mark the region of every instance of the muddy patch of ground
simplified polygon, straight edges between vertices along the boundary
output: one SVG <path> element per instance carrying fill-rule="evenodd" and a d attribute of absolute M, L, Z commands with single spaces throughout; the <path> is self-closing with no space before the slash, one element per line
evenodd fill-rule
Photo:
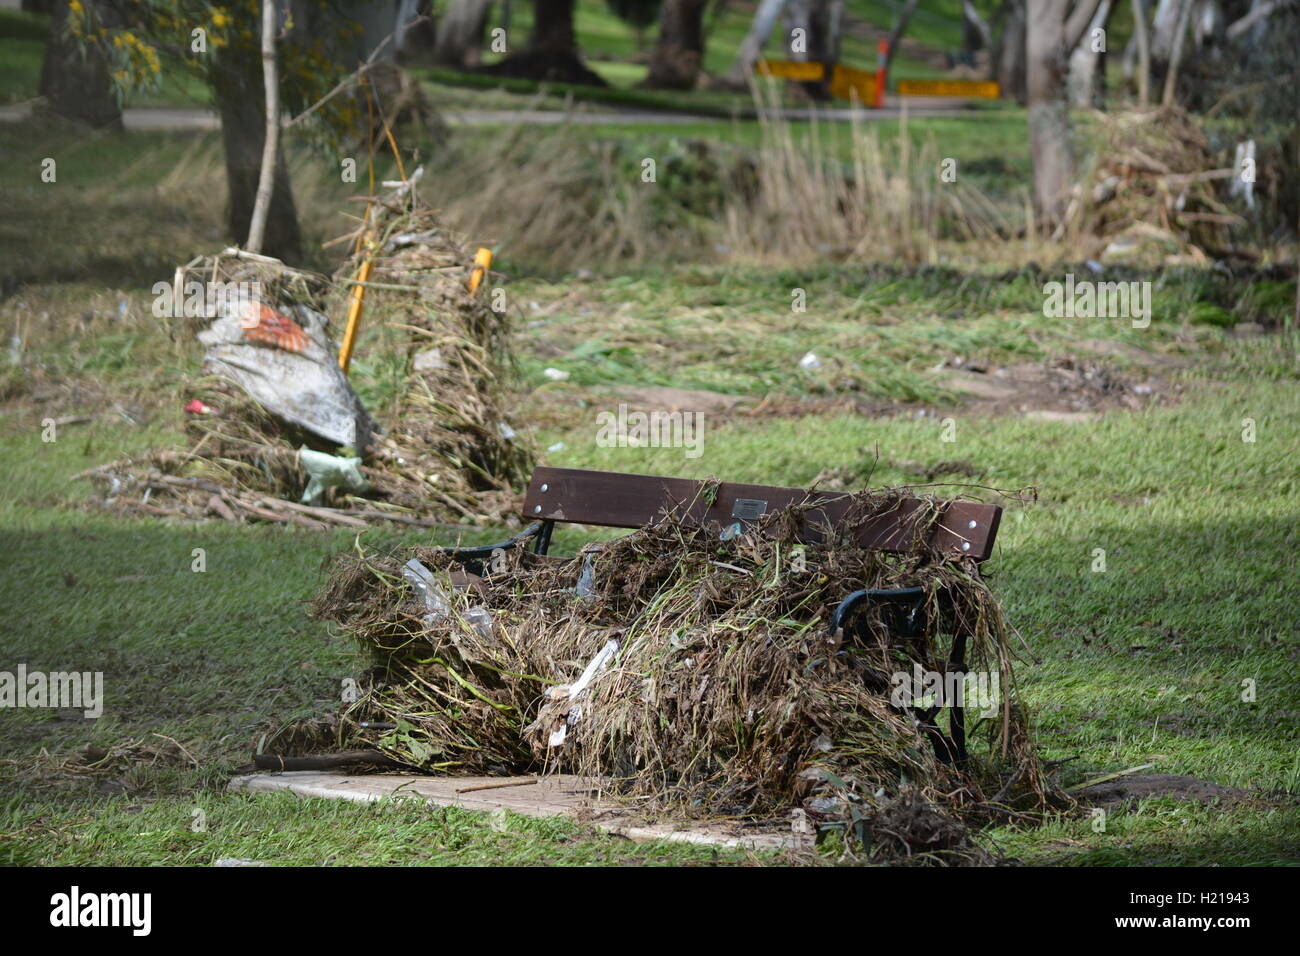
<path fill-rule="evenodd" d="M 966 415 L 1018 415 L 1043 420 L 1070 422 L 1094 421 L 1109 410 L 1140 410 L 1152 404 L 1176 402 L 1184 386 L 1173 378 L 1173 371 L 1186 364 L 1182 360 L 1152 355 L 1113 342 L 1081 343 L 1079 355 L 1042 362 L 996 366 L 954 357 L 945 360 L 929 372 L 938 385 L 957 397 L 957 404 L 940 406 L 876 399 L 850 394 L 827 396 L 799 395 L 736 395 L 663 386 L 609 386 L 585 389 L 572 387 L 536 390 L 526 402 L 528 416 L 543 426 L 571 427 L 625 404 L 629 411 L 649 413 L 702 413 L 714 425 L 737 419 L 769 419 L 845 414 L 877 419 L 896 415 L 941 417 L 953 411 Z"/>
<path fill-rule="evenodd" d="M 1131 371 L 1121 371 L 1115 364 L 1087 353 L 1040 363 L 1021 363 L 1004 366 L 991 366 L 958 358 L 946 360 L 932 371 L 944 388 L 964 396 L 963 412 L 996 415 L 1017 415 L 1044 420 L 1065 421 L 1092 421 L 1112 409 L 1139 410 L 1151 404 L 1161 404 L 1174 400 L 1182 388 L 1181 383 L 1169 381 L 1167 366 L 1148 367 Z"/>

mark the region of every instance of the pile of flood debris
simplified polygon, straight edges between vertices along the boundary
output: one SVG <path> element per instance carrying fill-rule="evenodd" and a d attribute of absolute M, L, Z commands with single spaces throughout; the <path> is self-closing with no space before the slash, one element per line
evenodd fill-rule
<path fill-rule="evenodd" d="M 1013 699 L 1012 653 L 1002 610 L 973 563 L 922 549 L 908 555 L 862 550 L 855 538 L 859 524 L 894 508 L 905 489 L 854 495 L 853 517 L 814 546 L 799 544 L 803 504 L 767 514 L 748 532 L 723 539 L 717 527 L 672 513 L 627 536 L 585 548 L 572 559 L 547 558 L 519 548 L 497 551 L 490 575 L 470 575 L 447 549 L 413 547 L 390 553 L 354 551 L 336 558 L 312 611 L 356 638 L 370 660 L 355 697 L 337 714 L 291 725 L 262 742 L 268 753 L 370 755 L 360 762 L 434 773 L 507 775 L 558 771 L 588 776 L 600 794 L 647 813 L 764 818 L 799 811 L 812 826 L 866 839 L 878 822 L 903 814 L 942 849 L 986 863 L 969 839 L 968 822 L 1044 806 L 1049 790 L 1031 746 L 1023 710 Z M 966 709 L 972 736 L 983 741 L 961 766 L 941 756 L 915 715 L 919 700 L 949 692 L 923 683 L 922 675 L 944 674 L 953 632 L 968 633 L 967 673 L 987 675 L 992 693 Z M 899 637 L 883 605 L 868 607 L 856 640 L 829 631 L 828 622 L 839 601 L 860 588 L 923 587 L 932 625 L 922 634 Z M 929 498 L 932 520 L 916 522 L 921 542 L 947 503 Z M 909 852 L 929 852 L 904 839 Z"/>
<path fill-rule="evenodd" d="M 178 269 L 172 289 L 179 324 L 201 317 L 197 338 L 205 349 L 202 375 L 188 385 L 184 444 L 104 465 L 82 474 L 95 482 L 104 506 L 119 512 L 296 524 L 308 527 L 363 526 L 376 521 L 425 526 L 453 522 L 473 525 L 502 516 L 532 465 L 531 451 L 504 419 L 511 367 L 506 315 L 491 308 L 482 282 L 491 259 L 483 249 L 477 258 L 417 198 L 418 173 L 369 201 L 369 211 L 353 237 L 354 253 L 331 277 L 291 268 L 276 260 L 231 248 Z M 346 371 L 354 339 L 345 328 L 343 352 L 334 336 L 344 317 L 353 325 L 364 324 L 380 336 L 382 353 L 362 357 L 388 369 L 394 395 L 374 416 L 363 406 Z"/>

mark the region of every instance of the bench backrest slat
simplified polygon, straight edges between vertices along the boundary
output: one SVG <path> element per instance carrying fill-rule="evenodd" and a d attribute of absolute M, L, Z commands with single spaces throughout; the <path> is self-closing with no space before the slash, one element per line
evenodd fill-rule
<path fill-rule="evenodd" d="M 811 535 L 819 524 L 834 524 L 848 512 L 853 497 L 848 493 L 823 491 L 809 493 L 800 489 L 726 482 L 719 484 L 712 503 L 701 494 L 705 483 L 697 480 L 570 469 L 539 467 L 534 470 L 521 514 L 530 521 L 542 520 L 624 528 L 643 527 L 664 510 L 690 503 L 688 513 L 694 520 L 750 524 L 761 515 L 810 498 L 819 504 L 806 514 L 805 529 Z M 1002 509 L 995 505 L 958 501 L 947 506 L 936 527 L 931 545 L 944 553 L 950 552 L 983 561 L 991 554 Z M 918 499 L 903 499 L 895 511 L 877 516 L 862 526 L 858 544 L 867 549 L 894 552 L 912 551 L 916 524 L 924 503 Z"/>

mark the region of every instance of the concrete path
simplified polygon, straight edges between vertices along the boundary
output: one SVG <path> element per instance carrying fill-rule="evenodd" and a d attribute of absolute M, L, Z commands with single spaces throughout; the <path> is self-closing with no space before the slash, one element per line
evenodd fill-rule
<path fill-rule="evenodd" d="M 581 126 L 617 125 L 648 125 L 673 126 L 726 122 L 714 116 L 644 110 L 621 111 L 602 109 L 598 111 L 530 110 L 445 110 L 442 116 L 450 127 L 506 126 L 515 124 L 545 126 L 554 126 L 566 123 Z M 220 128 L 219 117 L 213 112 L 203 108 L 129 108 L 124 111 L 123 122 L 128 130 L 187 130 L 214 131 Z M 898 119 L 902 114 L 902 106 L 896 101 L 879 110 L 828 109 L 824 110 L 792 109 L 782 112 L 783 119 L 790 121 L 848 122 L 856 114 L 860 121 L 869 122 Z M 981 111 L 963 107 L 964 101 L 935 98 L 907 102 L 908 118 L 971 117 L 980 115 Z M 31 113 L 31 103 L 0 106 L 0 122 L 14 122 L 28 118 Z M 756 118 L 751 115 L 738 117 L 743 120 Z"/>
<path fill-rule="evenodd" d="M 353 774 L 305 771 L 255 774 L 231 779 L 228 790 L 252 792 L 290 792 L 302 796 L 368 802 L 387 798 L 422 800 L 432 804 L 489 812 L 502 809 L 533 817 L 567 816 L 636 841 L 661 840 L 765 851 L 793 848 L 807 844 L 807 838 L 798 837 L 787 824 L 756 827 L 727 824 L 635 825 L 622 810 L 596 802 L 590 786 L 583 778 L 567 775 L 541 777 L 440 777 L 393 774 Z M 519 783 L 527 785 L 500 787 L 501 783 Z"/>

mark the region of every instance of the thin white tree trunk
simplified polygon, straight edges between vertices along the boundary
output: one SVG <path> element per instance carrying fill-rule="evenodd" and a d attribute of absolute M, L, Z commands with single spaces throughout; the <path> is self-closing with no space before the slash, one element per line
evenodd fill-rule
<path fill-rule="evenodd" d="M 1134 24 L 1134 37 L 1137 47 L 1137 83 L 1139 108 L 1145 110 L 1150 106 L 1150 87 L 1151 53 L 1146 10 L 1146 0 L 1132 0 Z"/>
<path fill-rule="evenodd" d="M 828 64 L 834 64 L 839 62 L 841 53 L 845 0 L 829 0 L 828 29 L 829 34 L 826 47 L 828 52 Z"/>
<path fill-rule="evenodd" d="M 1258 30 L 1262 30 L 1264 22 L 1275 10 L 1287 5 L 1295 0 L 1254 0 L 1251 10 L 1247 14 L 1228 26 L 1226 30 L 1226 36 L 1230 39 L 1234 39 L 1253 27 Z"/>
<path fill-rule="evenodd" d="M 759 57 L 785 4 L 785 0 L 761 0 L 753 18 L 750 29 L 742 43 L 731 72 L 731 79 L 742 83 L 752 70 Z"/>
<path fill-rule="evenodd" d="M 1100 53 L 1094 49 L 1094 32 L 1103 28 L 1111 12 L 1112 0 L 1102 0 L 1082 39 L 1070 55 L 1068 84 L 1070 95 L 1070 100 L 1073 106 L 1084 108 L 1092 106 L 1097 80 L 1097 69 Z"/>
<path fill-rule="evenodd" d="M 1165 78 L 1162 103 L 1165 108 L 1174 105 L 1178 72 L 1182 57 L 1187 26 L 1194 0 L 1183 0 L 1175 32 L 1169 65 Z"/>
<path fill-rule="evenodd" d="M 266 105 L 266 128 L 257 193 L 250 223 L 247 250 L 256 253 L 261 251 L 267 216 L 273 194 L 275 169 L 279 137 L 279 96 L 275 46 L 277 15 L 276 0 L 262 0 L 262 52 Z"/>
<path fill-rule="evenodd" d="M 436 63 L 457 68 L 478 65 L 480 58 L 484 35 L 493 0 L 452 0 L 446 12 L 439 22 L 435 39 L 434 58 Z"/>
<path fill-rule="evenodd" d="M 988 50 L 992 47 L 992 36 L 989 24 L 983 19 L 975 8 L 972 0 L 963 0 L 962 9 L 964 23 L 969 24 L 979 35 L 983 49 Z"/>

